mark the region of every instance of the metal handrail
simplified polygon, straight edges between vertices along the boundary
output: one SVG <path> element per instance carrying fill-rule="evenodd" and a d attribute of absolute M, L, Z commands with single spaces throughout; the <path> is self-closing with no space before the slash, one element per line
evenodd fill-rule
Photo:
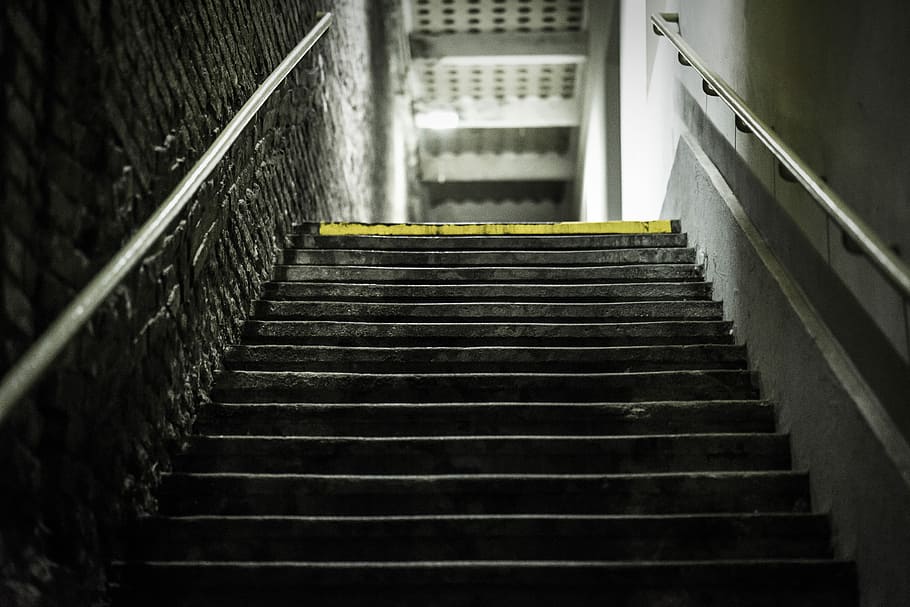
<path fill-rule="evenodd" d="M 63 349 L 85 324 L 91 316 L 151 248 L 185 207 L 250 121 L 292 70 L 329 28 L 333 19 L 332 13 L 325 13 L 301 41 L 270 74 L 226 126 L 208 149 L 155 212 L 120 250 L 81 291 L 5 376 L 0 384 L 0 425 L 4 422 L 15 406 L 43 375 Z"/>
<path fill-rule="evenodd" d="M 676 48 L 684 60 L 700 74 L 704 81 L 778 160 L 781 164 L 803 187 L 829 217 L 834 220 L 883 276 L 894 286 L 905 301 L 910 299 L 910 266 L 891 251 L 883 239 L 863 220 L 797 155 L 795 151 L 780 139 L 767 124 L 758 117 L 728 83 L 707 67 L 701 58 L 679 33 L 670 28 L 670 23 L 679 23 L 679 15 L 674 13 L 661 13 L 650 16 L 655 33 L 666 37 Z"/>

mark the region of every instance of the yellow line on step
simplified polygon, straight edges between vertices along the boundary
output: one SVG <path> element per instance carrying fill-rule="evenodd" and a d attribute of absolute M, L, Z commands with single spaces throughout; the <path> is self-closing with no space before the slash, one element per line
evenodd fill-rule
<path fill-rule="evenodd" d="M 672 223 L 668 220 L 649 221 L 566 222 L 556 223 L 475 223 L 453 224 L 373 224 L 340 222 L 320 224 L 319 234 L 331 236 L 370 235 L 381 236 L 459 236 L 482 235 L 555 235 L 586 234 L 627 234 L 672 233 Z"/>

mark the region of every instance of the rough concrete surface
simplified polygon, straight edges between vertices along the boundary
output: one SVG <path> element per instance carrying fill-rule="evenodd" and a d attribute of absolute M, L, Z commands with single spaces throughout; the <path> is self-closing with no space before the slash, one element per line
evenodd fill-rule
<path fill-rule="evenodd" d="M 856 559 L 862 606 L 904 606 L 910 593 L 910 581 L 905 572 L 910 559 L 910 478 L 906 443 L 870 390 L 863 383 L 795 282 L 769 251 L 720 174 L 690 134 L 679 141 L 664 208 L 665 216 L 680 217 L 705 264 L 706 278 L 714 282 L 716 296 L 724 301 L 726 317 L 735 319 L 737 343 L 747 343 L 753 367 L 760 374 L 763 394 L 777 404 L 781 430 L 791 433 L 795 466 L 810 470 L 813 502 L 818 510 L 831 512 L 838 556 Z"/>

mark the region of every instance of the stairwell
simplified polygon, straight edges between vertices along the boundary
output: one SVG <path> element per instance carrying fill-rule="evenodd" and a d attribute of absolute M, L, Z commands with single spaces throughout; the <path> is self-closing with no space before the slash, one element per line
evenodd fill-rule
<path fill-rule="evenodd" d="M 856 605 L 854 565 L 832 558 L 828 518 L 811 510 L 807 472 L 791 469 L 787 435 L 776 433 L 773 405 L 760 398 L 743 346 L 737 345 L 682 233 L 519 236 L 323 236 L 311 225 L 292 238 L 245 327 L 242 343 L 232 348 L 188 449 L 160 488 L 160 513 L 137 524 L 125 560 L 114 567 L 119 605 L 480 605 L 485 604 L 677 606 Z"/>

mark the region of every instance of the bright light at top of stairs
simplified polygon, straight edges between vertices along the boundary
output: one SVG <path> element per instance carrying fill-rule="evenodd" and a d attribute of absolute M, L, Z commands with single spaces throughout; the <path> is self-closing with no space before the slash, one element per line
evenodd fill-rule
<path fill-rule="evenodd" d="M 421 129 L 442 130 L 450 130 L 458 127 L 460 120 L 458 113 L 450 110 L 436 110 L 432 111 L 424 112 L 415 115 L 415 123 L 417 127 Z"/>

